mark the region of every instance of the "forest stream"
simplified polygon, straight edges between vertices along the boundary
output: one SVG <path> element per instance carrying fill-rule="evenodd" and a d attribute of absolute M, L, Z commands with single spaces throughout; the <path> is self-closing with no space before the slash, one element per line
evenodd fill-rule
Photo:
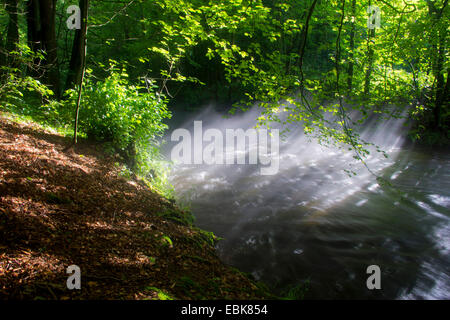
<path fill-rule="evenodd" d="M 172 172 L 171 179 L 179 200 L 190 206 L 199 227 L 212 231 L 224 240 L 218 242 L 217 249 L 222 261 L 236 267 L 281 292 L 300 284 L 307 289 L 305 298 L 346 299 L 380 298 L 385 299 L 448 299 L 450 290 L 450 158 L 449 152 L 414 147 L 408 141 L 403 119 L 391 119 L 383 122 L 372 119 L 360 128 L 361 137 L 383 148 L 389 156 L 373 151 L 365 162 L 372 172 L 390 182 L 392 186 L 378 184 L 375 176 L 354 157 L 354 152 L 321 145 L 316 141 L 305 136 L 301 128 L 292 128 L 280 146 L 280 161 L 278 174 L 272 175 L 261 175 L 257 165 L 177 165 Z M 175 113 L 177 127 L 192 130 L 193 120 L 203 120 L 203 127 L 216 128 L 251 128 L 255 123 L 255 111 L 227 118 L 209 108 L 198 114 L 186 116 Z M 381 290 L 367 290 L 366 283 L 368 276 L 366 270 L 369 265 L 378 265 L 381 270 Z M 171 142 L 166 145 L 166 154 L 170 155 Z M 354 171 L 356 175 L 350 177 L 346 170 Z"/>

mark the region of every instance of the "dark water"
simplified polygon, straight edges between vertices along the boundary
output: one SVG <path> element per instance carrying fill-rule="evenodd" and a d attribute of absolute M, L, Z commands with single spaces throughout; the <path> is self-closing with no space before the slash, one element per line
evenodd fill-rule
<path fill-rule="evenodd" d="M 383 147 L 389 155 L 388 159 L 373 151 L 366 161 L 371 170 L 393 183 L 394 187 L 379 185 L 375 177 L 355 159 L 353 153 L 332 147 L 324 147 L 304 136 L 300 129 L 292 130 L 280 149 L 280 169 L 276 175 L 262 176 L 256 165 L 224 165 L 218 166 L 196 165 L 179 165 L 174 168 L 171 179 L 180 200 L 190 204 L 198 226 L 225 238 L 218 243 L 218 251 L 223 261 L 253 275 L 257 279 L 265 282 L 279 292 L 308 279 L 306 298 L 339 299 L 372 298 L 399 299 L 450 299 L 450 152 L 423 150 L 405 146 L 403 121 L 393 119 L 386 122 L 371 121 L 361 128 L 362 137 Z M 219 128 L 248 128 L 254 125 L 255 112 L 225 120 L 210 109 L 183 121 L 178 127 L 191 128 L 193 120 L 203 120 L 204 127 Z M 366 268 L 375 264 L 381 268 L 381 290 L 368 290 Z M 349 177 L 344 169 L 356 171 L 356 177 Z M 170 143 L 167 148 L 170 155 Z"/>

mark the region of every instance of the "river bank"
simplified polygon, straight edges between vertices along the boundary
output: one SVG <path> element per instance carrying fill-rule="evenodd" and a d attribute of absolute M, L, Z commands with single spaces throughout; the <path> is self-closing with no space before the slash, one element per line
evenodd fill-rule
<path fill-rule="evenodd" d="M 74 150 L 64 151 L 69 139 L 34 124 L 14 121 L 5 114 L 1 114 L 0 121 L 0 299 L 218 299 L 259 299 L 272 297 L 265 289 L 237 270 L 222 263 L 216 254 L 214 246 L 215 238 L 211 233 L 199 229 L 187 223 L 190 213 L 184 211 L 136 178 L 129 179 L 121 175 L 116 159 L 103 153 L 100 147 L 85 142 L 80 143 Z M 65 269 L 71 265 L 78 265 L 81 271 L 81 290 L 69 290 L 65 284 L 69 276 Z"/>

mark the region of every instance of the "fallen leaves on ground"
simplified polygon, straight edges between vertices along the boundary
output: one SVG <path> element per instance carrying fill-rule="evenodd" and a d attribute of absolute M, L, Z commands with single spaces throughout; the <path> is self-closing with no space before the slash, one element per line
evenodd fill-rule
<path fill-rule="evenodd" d="M 167 298 L 186 299 L 241 299 L 264 298 L 264 293 L 250 280 L 238 271 L 223 264 L 216 255 L 214 248 L 204 237 L 200 230 L 165 219 L 161 214 L 166 210 L 176 210 L 184 214 L 170 202 L 140 183 L 122 178 L 114 164 L 115 160 L 99 151 L 99 147 L 86 142 L 78 145 L 75 150 L 63 151 L 69 142 L 66 138 L 44 130 L 35 124 L 16 123 L 0 115 L 0 299 L 163 299 Z M 81 270 L 82 290 L 69 290 L 66 286 L 66 267 L 77 264 Z"/>

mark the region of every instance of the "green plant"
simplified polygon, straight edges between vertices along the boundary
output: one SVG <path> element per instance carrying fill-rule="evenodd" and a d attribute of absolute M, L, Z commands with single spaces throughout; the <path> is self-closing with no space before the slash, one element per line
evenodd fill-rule
<path fill-rule="evenodd" d="M 146 149 L 153 150 L 156 143 L 155 139 L 162 135 L 167 126 L 162 121 L 170 117 L 170 113 L 167 109 L 165 98 L 152 91 L 142 92 L 143 87 L 136 86 L 130 83 L 124 70 L 119 71 L 113 67 L 111 73 L 104 81 L 94 81 L 91 70 L 87 70 L 86 80 L 82 94 L 82 107 L 80 111 L 80 130 L 86 132 L 88 136 L 99 140 L 112 142 L 117 151 L 127 156 L 131 156 L 135 148 L 142 152 Z M 76 90 L 68 90 L 68 107 L 73 109 L 75 104 Z"/>
<path fill-rule="evenodd" d="M 206 230 L 197 229 L 197 230 L 199 233 L 199 237 L 207 243 L 212 246 L 214 246 L 216 242 L 222 240 L 222 238 L 216 236 L 213 232 L 205 231 Z"/>
<path fill-rule="evenodd" d="M 129 168 L 139 175 L 147 178 L 162 190 L 167 182 L 168 167 L 163 164 L 159 151 L 159 139 L 168 126 L 162 122 L 171 115 L 167 108 L 167 102 L 164 96 L 155 92 L 153 87 L 144 88 L 131 83 L 124 69 L 120 70 L 113 66 L 109 67 L 111 71 L 108 77 L 101 81 L 96 81 L 92 71 L 88 69 L 82 92 L 82 100 L 79 118 L 79 131 L 85 133 L 89 138 L 105 142 L 110 150 L 119 153 Z M 65 108 L 67 112 L 74 111 L 77 95 L 77 89 L 71 89 L 66 92 L 68 97 Z"/>
<path fill-rule="evenodd" d="M 159 300 L 174 300 L 174 298 L 172 297 L 167 293 L 158 288 L 151 286 L 149 286 L 144 289 L 154 291 L 158 294 L 157 295 Z"/>
<path fill-rule="evenodd" d="M 303 300 L 310 287 L 310 280 L 308 279 L 302 283 L 290 287 L 282 294 L 281 299 L 284 300 Z"/>
<path fill-rule="evenodd" d="M 203 297 L 202 293 L 205 289 L 197 282 L 191 278 L 187 276 L 184 276 L 179 278 L 176 284 L 177 287 L 179 288 L 188 296 L 195 299 L 202 299 Z"/>
<path fill-rule="evenodd" d="M 42 100 L 53 95 L 52 91 L 38 80 L 28 75 L 29 71 L 36 69 L 35 61 L 45 58 L 41 52 L 33 52 L 27 45 L 23 44 L 17 43 L 17 49 L 5 53 L 8 64 L 0 66 L 0 103 L 3 108 L 25 115 L 30 114 L 31 110 L 29 103 L 31 98 Z M 45 104 L 44 108 L 49 107 Z"/>
<path fill-rule="evenodd" d="M 170 237 L 165 235 L 161 238 L 161 242 L 163 246 L 171 248 L 173 247 L 173 243 Z"/>
<path fill-rule="evenodd" d="M 168 219 L 178 222 L 183 225 L 191 226 L 192 225 L 194 221 L 194 217 L 191 212 L 190 212 L 186 210 L 182 210 L 174 208 L 170 208 L 165 211 L 161 214 L 160 215 L 165 218 Z"/>
<path fill-rule="evenodd" d="M 143 153 L 138 153 L 136 162 L 138 166 L 136 170 L 142 179 L 153 189 L 165 197 L 165 198 L 172 199 L 174 198 L 174 190 L 173 186 L 169 183 L 169 175 L 172 168 L 171 163 L 166 160 L 165 161 L 156 149 L 151 155 Z"/>

